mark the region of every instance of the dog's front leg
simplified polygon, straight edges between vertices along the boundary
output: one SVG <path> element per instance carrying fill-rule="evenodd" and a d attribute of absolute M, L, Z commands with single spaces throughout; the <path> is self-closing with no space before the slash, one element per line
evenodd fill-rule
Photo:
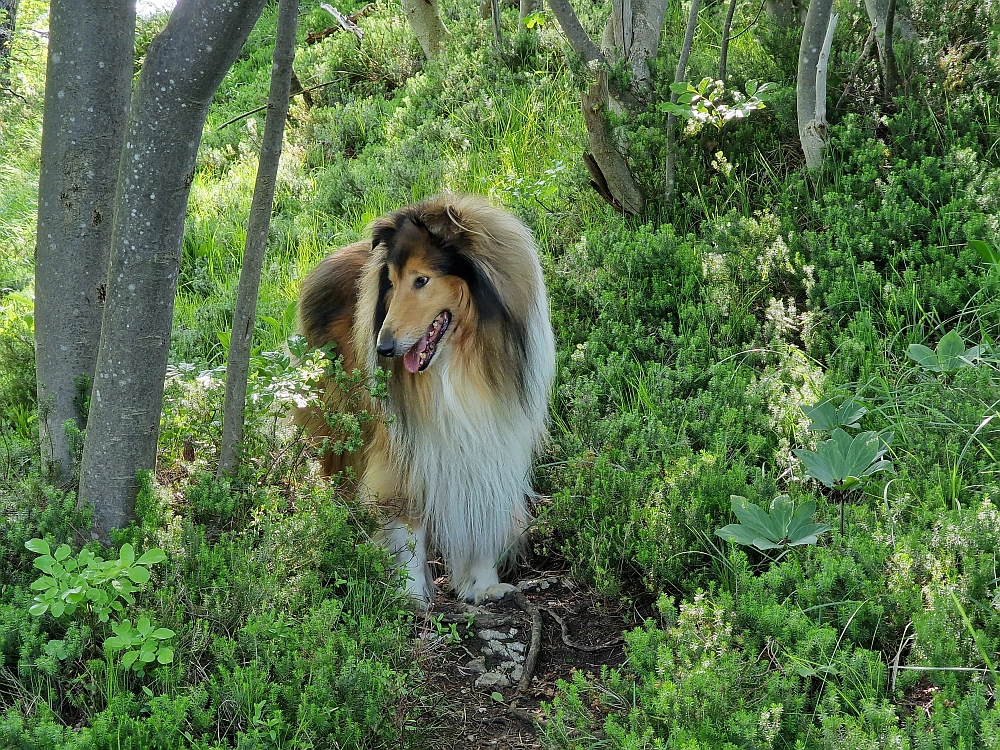
<path fill-rule="evenodd" d="M 433 601 L 435 589 L 428 567 L 426 529 L 421 521 L 401 515 L 390 520 L 383 528 L 382 532 L 384 545 L 392 555 L 398 567 L 402 569 L 407 579 L 405 585 L 406 592 L 420 609 L 427 609 Z"/>

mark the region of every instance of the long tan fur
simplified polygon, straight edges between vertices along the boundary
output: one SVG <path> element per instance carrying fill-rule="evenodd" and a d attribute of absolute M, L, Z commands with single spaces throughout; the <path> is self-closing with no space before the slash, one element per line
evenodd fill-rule
<path fill-rule="evenodd" d="M 372 223 L 372 240 L 345 247 L 325 259 L 304 281 L 300 297 L 300 328 L 312 346 L 335 342 L 348 370 L 359 366 L 371 374 L 377 366 L 391 371 L 386 401 L 368 405 L 381 413 L 361 455 L 324 457 L 324 471 L 331 474 L 351 464 L 360 478 L 360 489 L 388 515 L 382 539 L 408 574 L 407 592 L 424 605 L 432 601 L 434 588 L 427 566 L 428 551 L 436 548 L 443 557 L 453 587 L 460 597 L 476 602 L 500 596 L 513 587 L 499 583 L 497 566 L 528 524 L 529 475 L 532 458 L 544 438 L 548 400 L 554 376 L 554 345 L 543 278 L 532 235 L 517 218 L 475 196 L 440 196 L 389 214 Z M 323 435 L 325 422 L 305 410 L 296 420 Z M 339 405 L 334 386 L 328 394 L 332 407 Z"/>

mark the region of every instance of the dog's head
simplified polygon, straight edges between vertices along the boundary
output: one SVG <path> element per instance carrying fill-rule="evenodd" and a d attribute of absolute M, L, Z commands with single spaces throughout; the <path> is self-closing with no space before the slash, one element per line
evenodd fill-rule
<path fill-rule="evenodd" d="M 374 345 L 379 357 L 401 357 L 406 370 L 413 374 L 424 371 L 447 349 L 472 336 L 484 324 L 510 322 L 510 313 L 499 291 L 487 260 L 476 254 L 478 233 L 450 203 L 435 201 L 408 207 L 380 219 L 372 227 L 372 248 L 379 265 L 379 288 L 373 323 Z"/>

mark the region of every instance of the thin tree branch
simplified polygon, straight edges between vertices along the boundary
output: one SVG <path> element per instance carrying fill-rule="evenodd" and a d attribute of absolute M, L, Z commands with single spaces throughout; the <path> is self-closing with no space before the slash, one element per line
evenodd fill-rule
<path fill-rule="evenodd" d="M 215 130 L 218 131 L 236 122 L 266 109 L 269 105 L 265 104 L 236 116 L 218 126 Z M 301 94 L 305 94 L 319 88 L 327 86 L 338 82 L 343 79 L 334 79 L 329 81 L 303 88 L 297 91 L 290 92 L 289 99 Z M 334 71 L 350 75 L 351 71 Z"/>
<path fill-rule="evenodd" d="M 835 109 L 839 110 L 849 94 L 857 79 L 861 67 L 870 55 L 876 38 L 876 27 L 873 25 L 860 55 L 853 68 L 848 81 L 841 96 L 838 100 Z"/>
<path fill-rule="evenodd" d="M 675 187 L 676 116 L 671 112 L 668 116 L 665 173 L 665 198 L 668 202 L 673 194 Z M 697 22 L 697 17 L 700 6 L 700 0 L 692 0 L 690 13 L 684 41 L 676 69 L 674 82 L 678 83 L 685 80 L 687 66 Z M 672 90 L 670 102 L 676 104 L 680 95 Z"/>
<path fill-rule="evenodd" d="M 735 12 L 737 0 L 730 0 L 726 18 L 724 24 L 720 50 L 719 79 L 724 85 L 726 78 L 727 62 L 730 39 L 730 35 L 733 19 Z"/>
<path fill-rule="evenodd" d="M 588 64 L 592 62 L 607 63 L 604 56 L 583 27 L 568 0 L 549 0 L 549 4 L 560 26 L 574 50 L 580 54 Z"/>
<path fill-rule="evenodd" d="M 742 30 L 730 38 L 730 42 L 734 41 L 750 31 L 755 26 L 758 21 L 765 6 L 766 0 L 762 0 L 762 1 L 752 21 Z"/>

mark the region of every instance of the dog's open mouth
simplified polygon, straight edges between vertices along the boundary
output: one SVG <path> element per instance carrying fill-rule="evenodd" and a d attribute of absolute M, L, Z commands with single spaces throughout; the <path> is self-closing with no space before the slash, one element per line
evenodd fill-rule
<path fill-rule="evenodd" d="M 416 373 L 425 370 L 430 364 L 435 354 L 437 345 L 449 327 L 452 316 L 450 312 L 445 309 L 436 317 L 426 332 L 417 343 L 412 346 L 403 356 L 403 362 L 407 372 Z"/>

